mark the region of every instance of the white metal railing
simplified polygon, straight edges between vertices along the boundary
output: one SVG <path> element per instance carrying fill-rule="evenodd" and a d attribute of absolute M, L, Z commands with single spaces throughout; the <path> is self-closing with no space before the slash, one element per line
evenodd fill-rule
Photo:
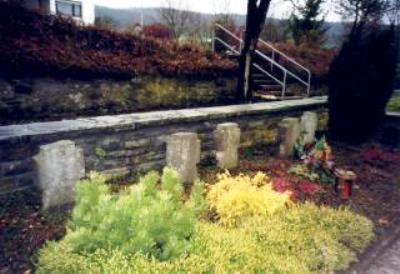
<path fill-rule="evenodd" d="M 310 94 L 311 80 L 311 71 L 281 51 L 277 49 L 267 42 L 259 38 L 258 42 L 263 44 L 271 50 L 271 57 L 266 55 L 261 50 L 256 50 L 255 53 L 261 58 L 269 63 L 271 73 L 265 68 L 259 64 L 254 62 L 253 65 L 259 72 L 267 76 L 272 79 L 278 84 L 282 87 L 281 97 L 284 99 L 287 87 L 288 76 L 292 77 L 302 84 L 307 88 L 307 96 L 311 95 Z M 237 50 L 234 45 L 230 45 L 227 41 L 225 41 L 218 37 L 214 34 L 212 41 L 212 47 L 214 53 L 215 51 L 215 43 L 218 42 L 231 51 L 235 54 L 240 55 L 242 48 L 243 44 L 243 40 L 235 34 L 219 24 L 215 24 L 215 27 L 221 30 L 239 43 Z M 296 66 L 300 70 L 305 72 L 307 76 L 307 79 L 302 79 L 302 77 L 294 72 L 285 67 L 276 61 L 278 56 L 284 59 L 288 62 Z M 282 71 L 282 79 L 278 79 L 278 77 L 273 75 L 273 70 L 275 67 Z"/>

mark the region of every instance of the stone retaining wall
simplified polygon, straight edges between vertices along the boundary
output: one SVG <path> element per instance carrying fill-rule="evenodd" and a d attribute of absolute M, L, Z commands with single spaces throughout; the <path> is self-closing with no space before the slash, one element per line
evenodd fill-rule
<path fill-rule="evenodd" d="M 300 117 L 306 109 L 318 112 L 319 122 L 319 130 L 325 129 L 327 120 L 326 105 L 327 101 L 325 97 L 314 97 L 307 99 L 254 104 L 164 111 L 108 116 L 51 122 L 6 126 L 0 127 L 0 194 L 27 188 L 34 186 L 37 175 L 35 169 L 32 157 L 38 153 L 39 146 L 62 140 L 73 140 L 84 152 L 86 171 L 95 170 L 115 175 L 121 175 L 136 171 L 143 171 L 164 166 L 166 159 L 166 141 L 168 136 L 181 131 L 198 133 L 201 141 L 201 159 L 204 161 L 214 154 L 215 148 L 213 133 L 216 128 L 217 124 L 229 122 L 238 123 L 241 131 L 241 147 L 259 144 L 267 145 L 274 148 L 278 147 L 278 125 L 284 117 Z"/>

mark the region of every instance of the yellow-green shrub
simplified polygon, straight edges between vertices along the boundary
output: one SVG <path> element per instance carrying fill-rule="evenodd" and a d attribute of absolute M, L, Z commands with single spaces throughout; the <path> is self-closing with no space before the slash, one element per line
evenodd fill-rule
<path fill-rule="evenodd" d="M 202 189 L 200 184 L 195 185 L 192 198 L 185 202 L 183 200 L 183 187 L 178 175 L 175 171 L 165 168 L 161 180 L 158 173 L 152 172 L 141 178 L 139 183 L 132 186 L 127 190 L 116 194 L 111 192 L 102 176 L 92 174 L 89 179 L 81 182 L 77 185 L 77 204 L 73 210 L 67 233 L 63 241 L 69 245 L 75 253 L 93 253 L 101 249 L 111 249 L 118 250 L 124 254 L 130 254 L 141 253 L 147 256 L 153 256 L 161 261 L 189 253 L 191 246 L 189 239 L 194 233 L 197 212 Z"/>
<path fill-rule="evenodd" d="M 350 263 L 356 259 L 356 253 L 364 249 L 372 239 L 372 223 L 364 217 L 355 214 L 345 209 L 336 210 L 311 204 L 291 206 L 288 210 L 278 212 L 268 218 L 255 217 L 248 219 L 241 228 L 227 228 L 219 224 L 202 222 L 197 223 L 196 230 L 191 239 L 192 249 L 190 254 L 181 256 L 172 260 L 162 261 L 139 254 L 127 255 L 118 250 L 106 250 L 102 249 L 90 254 L 76 254 L 65 242 L 51 243 L 40 252 L 38 273 L 192 273 L 331 273 L 337 270 L 346 268 Z"/>
<path fill-rule="evenodd" d="M 301 260 L 296 259 L 309 270 L 307 272 L 329 273 L 338 270 L 347 268 L 350 262 L 355 261 L 357 253 L 365 249 L 372 240 L 374 236 L 373 231 L 373 223 L 368 219 L 364 217 L 353 213 L 349 210 L 344 208 L 338 209 L 317 206 L 311 203 L 304 203 L 306 204 L 293 205 L 287 210 L 278 212 L 271 218 L 253 218 L 244 224 L 241 229 L 243 233 L 253 235 L 259 244 L 262 250 L 272 250 L 277 254 L 284 254 L 290 257 L 301 258 Z"/>
<path fill-rule="evenodd" d="M 76 245 L 68 236 L 58 242 L 50 242 L 39 252 L 37 273 L 202 273 L 332 273 L 337 270 L 345 269 L 373 239 L 373 225 L 371 221 L 344 208 L 338 209 L 318 206 L 310 203 L 285 205 L 289 202 L 287 195 L 275 193 L 268 184 L 268 177 L 260 172 L 254 177 L 242 176 L 233 177 L 228 174 L 221 175 L 216 185 L 211 186 L 207 197 L 216 212 L 220 204 L 224 205 L 220 211 L 221 222 L 215 223 L 190 219 L 195 226 L 190 232 L 190 237 L 180 238 L 185 229 L 193 227 L 182 226 L 173 219 L 168 202 L 153 198 L 164 192 L 178 205 L 175 214 L 201 215 L 207 207 L 202 195 L 204 191 L 199 183 L 193 187 L 190 200 L 184 203 L 181 200 L 181 186 L 176 184 L 177 179 L 173 172 L 166 172 L 163 177 L 160 187 L 161 191 L 157 188 L 158 174 L 152 173 L 141 179 L 141 183 L 133 187 L 136 197 L 147 206 L 147 199 L 157 207 L 156 211 L 145 209 L 150 220 L 141 219 L 143 223 L 138 231 L 147 232 L 148 238 L 157 237 L 173 242 L 171 246 L 178 247 L 177 242 L 183 242 L 189 252 L 176 252 L 167 259 L 159 256 L 159 252 L 134 252 L 142 247 L 141 242 L 125 242 L 121 246 L 109 245 L 102 245 L 88 252 L 77 252 Z M 102 182 L 84 185 L 88 195 L 78 196 L 81 204 L 80 210 L 74 210 L 73 219 L 81 226 L 93 225 L 90 219 L 82 218 L 88 214 L 103 223 L 109 211 L 99 207 L 91 208 L 89 204 L 101 204 L 103 199 L 119 200 L 128 197 L 126 193 L 110 195 Z M 127 216 L 137 217 L 136 207 L 128 207 L 126 212 Z M 102 238 L 83 239 L 88 246 L 97 244 Z M 115 223 L 117 231 L 124 222 L 120 220 Z M 129 244 L 132 252 L 128 252 L 123 248 L 124 244 Z M 105 232 L 96 236 L 108 237 L 114 233 L 109 235 Z M 228 207 L 232 212 L 229 216 Z M 182 214 L 181 207 L 185 208 Z"/>
<path fill-rule="evenodd" d="M 227 173 L 218 175 L 218 182 L 210 187 L 207 197 L 211 207 L 218 215 L 221 223 L 228 227 L 237 227 L 247 219 L 256 216 L 268 216 L 283 208 L 290 203 L 290 199 L 288 193 L 279 193 L 273 190 L 269 183 L 269 179 L 266 174 L 259 172 L 253 177 L 242 174 L 234 177 Z"/>

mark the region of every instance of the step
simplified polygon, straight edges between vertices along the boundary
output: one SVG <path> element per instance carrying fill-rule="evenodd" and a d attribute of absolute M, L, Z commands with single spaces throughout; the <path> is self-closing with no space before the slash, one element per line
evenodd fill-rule
<path fill-rule="evenodd" d="M 274 95 L 268 95 L 255 93 L 252 95 L 256 98 L 257 98 L 268 101 L 277 101 L 281 100 L 281 99 L 280 95 L 279 97 Z"/>
<path fill-rule="evenodd" d="M 268 90 L 264 89 L 258 89 L 256 88 L 254 89 L 257 93 L 267 95 L 272 95 L 281 96 L 282 92 L 282 90 L 281 88 L 277 89 L 272 89 Z M 285 96 L 295 96 L 293 92 L 289 91 L 286 91 L 285 94 Z"/>
<path fill-rule="evenodd" d="M 264 78 L 269 77 L 267 75 L 259 73 L 253 73 L 252 76 L 254 78 Z"/>
<path fill-rule="evenodd" d="M 224 54 L 229 57 L 233 57 L 237 58 L 241 55 L 239 54 L 238 54 L 230 50 L 227 51 L 226 50 Z"/>
<path fill-rule="evenodd" d="M 283 79 L 283 75 L 282 75 L 281 71 L 275 70 L 272 72 L 267 68 L 265 68 L 268 73 L 279 79 Z M 254 78 L 258 79 L 262 79 L 264 78 L 271 79 L 270 76 L 262 73 L 253 73 L 252 76 L 254 80 Z"/>
<path fill-rule="evenodd" d="M 286 94 L 284 98 L 281 97 L 281 95 L 267 94 L 260 93 L 256 92 L 254 92 L 253 96 L 256 98 L 261 99 L 267 101 L 274 101 L 287 100 L 291 100 L 302 99 L 305 97 L 303 96 L 286 96 Z"/>
<path fill-rule="evenodd" d="M 279 97 L 281 96 L 282 92 L 281 90 L 257 90 L 257 91 L 253 93 L 255 94 L 264 95 L 269 95 L 267 96 L 273 95 Z"/>
<path fill-rule="evenodd" d="M 259 78 L 254 78 L 253 76 L 253 81 L 256 82 L 263 82 L 267 83 L 267 82 L 272 84 L 276 84 L 276 81 L 271 78 L 267 77 Z"/>
<path fill-rule="evenodd" d="M 263 90 L 266 91 L 274 91 L 278 90 L 280 91 L 282 90 L 282 86 L 281 85 L 273 84 L 265 84 L 261 85 L 258 85 L 258 88 Z"/>

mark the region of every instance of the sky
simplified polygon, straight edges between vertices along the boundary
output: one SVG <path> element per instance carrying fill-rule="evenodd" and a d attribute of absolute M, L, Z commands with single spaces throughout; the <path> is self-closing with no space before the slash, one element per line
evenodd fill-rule
<path fill-rule="evenodd" d="M 204 13 L 223 13 L 228 9 L 229 13 L 246 14 L 246 8 L 247 0 L 94 0 L 96 5 L 106 6 L 113 8 L 149 7 L 156 7 L 165 6 L 166 2 L 170 1 L 175 7 Z M 268 15 L 269 17 L 286 18 L 291 14 L 291 6 L 287 1 L 281 0 L 272 0 L 270 10 Z M 340 19 L 338 15 L 328 11 L 332 10 L 330 6 L 326 4 L 325 8 L 327 15 L 326 19 L 330 21 L 339 21 Z"/>

